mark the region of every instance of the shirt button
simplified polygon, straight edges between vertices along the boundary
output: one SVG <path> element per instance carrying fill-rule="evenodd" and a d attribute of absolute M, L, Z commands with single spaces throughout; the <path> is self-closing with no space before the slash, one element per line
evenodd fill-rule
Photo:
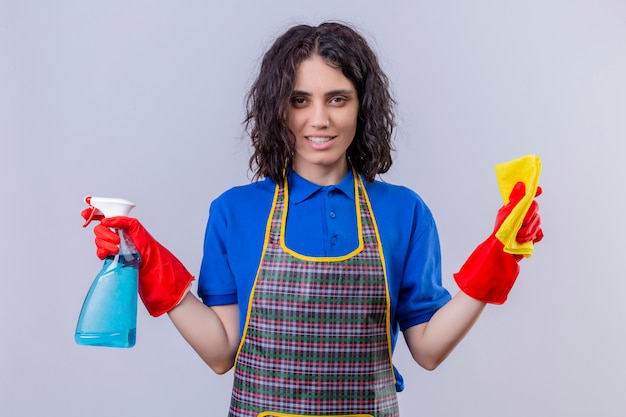
<path fill-rule="evenodd" d="M 328 192 L 328 196 L 331 197 L 333 197 L 335 194 L 334 190 L 332 190 Z"/>
<path fill-rule="evenodd" d="M 337 242 L 337 237 L 332 237 L 331 240 L 331 244 L 335 245 Z"/>
<path fill-rule="evenodd" d="M 334 219 L 335 217 L 336 219 L 336 213 L 334 211 L 330 211 L 329 214 L 330 217 Z"/>

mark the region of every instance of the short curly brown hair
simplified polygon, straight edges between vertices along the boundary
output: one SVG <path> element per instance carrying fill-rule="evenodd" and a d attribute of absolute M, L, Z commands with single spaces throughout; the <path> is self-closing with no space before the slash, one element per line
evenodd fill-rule
<path fill-rule="evenodd" d="M 294 80 L 298 65 L 304 60 L 314 55 L 320 56 L 327 64 L 340 69 L 356 88 L 359 101 L 359 110 L 355 137 L 347 152 L 348 161 L 366 181 L 373 182 L 376 175 L 387 172 L 392 164 L 392 138 L 395 124 L 393 108 L 395 103 L 390 92 L 389 80 L 380 67 L 377 57 L 364 38 L 354 29 L 345 24 L 336 22 L 325 22 L 318 26 L 300 25 L 294 26 L 278 37 L 263 58 L 258 76 L 247 95 L 246 114 L 244 124 L 251 139 L 254 151 L 248 166 L 254 173 L 254 179 L 268 177 L 280 184 L 284 178 L 284 168 L 291 165 L 295 147 L 295 138 L 288 128 L 287 119 L 289 101 L 293 91 Z"/>

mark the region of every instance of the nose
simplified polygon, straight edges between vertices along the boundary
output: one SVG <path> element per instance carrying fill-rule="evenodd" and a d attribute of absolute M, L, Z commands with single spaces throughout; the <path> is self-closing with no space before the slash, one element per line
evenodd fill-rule
<path fill-rule="evenodd" d="M 326 128 L 330 126 L 330 116 L 328 110 L 324 104 L 325 103 L 318 103 L 312 106 L 312 110 L 311 121 L 311 126 L 315 128 Z"/>

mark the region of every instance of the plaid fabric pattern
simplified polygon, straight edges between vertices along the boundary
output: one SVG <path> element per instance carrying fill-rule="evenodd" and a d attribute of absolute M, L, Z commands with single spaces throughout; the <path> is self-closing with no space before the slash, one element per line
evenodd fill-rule
<path fill-rule="evenodd" d="M 383 267 L 378 248 L 378 238 L 364 193 L 365 189 L 359 180 L 357 190 L 357 198 L 362 226 L 363 249 L 348 259 L 336 261 L 320 260 L 303 260 L 285 251 L 280 244 L 281 225 L 285 200 L 285 186 L 277 190 L 267 244 L 253 293 L 244 337 L 237 359 L 229 417 L 256 417 L 263 412 L 274 412 L 278 415 L 312 416 L 353 415 L 383 417 L 398 417 L 398 409 L 388 339 L 387 288 Z"/>

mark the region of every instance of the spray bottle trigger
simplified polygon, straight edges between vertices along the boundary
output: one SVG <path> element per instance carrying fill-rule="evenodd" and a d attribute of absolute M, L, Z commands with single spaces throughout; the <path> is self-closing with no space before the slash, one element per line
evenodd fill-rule
<path fill-rule="evenodd" d="M 85 209 L 81 212 L 81 216 L 85 219 L 85 224 L 84 222 L 83 227 L 87 227 L 93 220 L 101 220 L 104 218 L 104 214 L 98 209 L 90 205 L 91 196 L 85 197 L 85 202 L 91 206 L 89 208 Z"/>

